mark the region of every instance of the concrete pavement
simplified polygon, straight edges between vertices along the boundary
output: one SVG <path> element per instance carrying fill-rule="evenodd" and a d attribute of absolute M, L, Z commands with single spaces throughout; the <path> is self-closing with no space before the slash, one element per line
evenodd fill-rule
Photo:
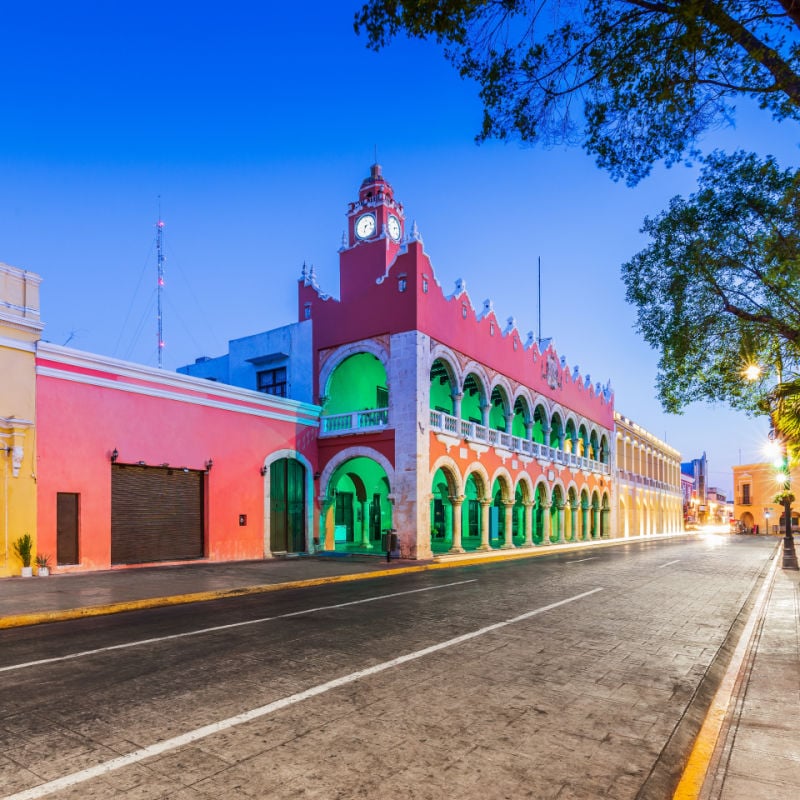
<path fill-rule="evenodd" d="M 800 573 L 781 569 L 777 538 L 774 562 L 762 586 L 729 667 L 706 718 L 677 791 L 675 799 L 778 800 L 800 797 Z M 51 621 L 329 583 L 373 578 L 386 574 L 455 567 L 489 558 L 534 557 L 564 550 L 560 547 L 513 553 L 499 551 L 425 563 L 362 557 L 348 558 L 310 557 L 227 564 L 200 563 L 26 579 L 0 579 L 0 629 Z M 625 544 L 619 540 L 575 544 L 568 549 Z"/>

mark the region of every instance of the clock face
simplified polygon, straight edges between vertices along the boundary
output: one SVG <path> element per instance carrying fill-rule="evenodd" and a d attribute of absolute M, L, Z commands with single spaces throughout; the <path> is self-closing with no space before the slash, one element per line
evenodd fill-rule
<path fill-rule="evenodd" d="M 357 237 L 363 239 L 370 237 L 374 234 L 376 227 L 376 217 L 372 214 L 364 214 L 356 220 L 355 231 Z"/>
<path fill-rule="evenodd" d="M 387 224 L 387 228 L 389 235 L 393 241 L 397 242 L 400 240 L 401 232 L 401 228 L 400 223 L 397 217 L 393 215 L 390 215 Z"/>

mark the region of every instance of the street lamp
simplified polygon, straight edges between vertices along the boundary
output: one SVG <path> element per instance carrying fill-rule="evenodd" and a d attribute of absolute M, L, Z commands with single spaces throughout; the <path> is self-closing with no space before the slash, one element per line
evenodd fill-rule
<path fill-rule="evenodd" d="M 774 501 L 783 506 L 784 525 L 785 529 L 783 541 L 783 553 L 782 568 L 798 570 L 798 563 L 792 530 L 791 507 L 795 495 L 791 492 L 791 475 L 788 449 L 786 443 L 777 438 L 776 414 L 778 410 L 777 406 L 779 401 L 773 392 L 767 395 L 766 399 L 769 411 L 771 428 L 769 433 L 770 449 L 774 455 L 773 463 L 777 470 L 775 478 L 780 489 Z M 754 381 L 760 378 L 762 371 L 758 365 L 750 365 L 744 371 L 744 376 L 749 380 Z M 777 381 L 781 382 L 780 368 Z"/>

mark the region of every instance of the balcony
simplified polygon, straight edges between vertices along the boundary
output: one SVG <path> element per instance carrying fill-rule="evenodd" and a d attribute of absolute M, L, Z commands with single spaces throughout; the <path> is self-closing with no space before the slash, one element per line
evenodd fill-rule
<path fill-rule="evenodd" d="M 555 448 L 518 437 L 465 420 L 461 420 L 438 411 L 430 410 L 430 425 L 433 430 L 459 437 L 466 440 L 501 448 L 518 454 L 568 467 L 605 475 L 611 475 L 610 465 L 598 461 L 562 451 Z"/>
<path fill-rule="evenodd" d="M 334 436 L 383 430 L 388 426 L 388 408 L 382 408 L 372 410 L 358 411 L 322 417 L 320 421 L 320 436 Z"/>

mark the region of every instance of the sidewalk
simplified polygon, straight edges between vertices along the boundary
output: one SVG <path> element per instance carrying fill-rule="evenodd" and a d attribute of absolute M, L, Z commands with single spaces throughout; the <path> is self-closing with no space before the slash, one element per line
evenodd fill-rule
<path fill-rule="evenodd" d="M 783 569 L 779 566 L 775 574 L 765 611 L 758 621 L 749 646 L 748 657 L 740 672 L 737 689 L 726 718 L 700 799 L 705 800 L 787 800 L 800 797 L 800 572 Z"/>

